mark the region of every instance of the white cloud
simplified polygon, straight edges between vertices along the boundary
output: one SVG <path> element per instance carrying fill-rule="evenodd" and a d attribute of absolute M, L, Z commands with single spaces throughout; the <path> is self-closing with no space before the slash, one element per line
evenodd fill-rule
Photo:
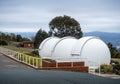
<path fill-rule="evenodd" d="M 14 32 L 19 30 L 17 29 L 22 29 L 18 31 L 22 31 L 20 32 L 28 31 L 26 32 L 36 31 L 40 28 L 42 27 L 43 28 L 47 31 L 49 30 L 48 25 L 50 21 L 51 20 L 56 16 L 64 15 L 68 15 L 76 19 L 81 25 L 83 31 L 99 31 L 106 30 L 109 32 L 110 30 L 110 32 L 114 30 L 116 32 L 120 32 L 118 28 L 120 27 L 120 8 L 118 3 L 120 3 L 119 1 L 106 0 L 95 0 L 92 2 L 88 0 L 77 0 L 73 1 L 67 0 L 32 0 L 19 0 L 21 1 L 11 0 L 12 1 L 6 0 L 8 1 L 2 1 L 4 2 L 0 3 L 0 29 L 2 29 L 2 31 L 9 31 Z M 109 3 L 107 2 L 109 1 Z"/>

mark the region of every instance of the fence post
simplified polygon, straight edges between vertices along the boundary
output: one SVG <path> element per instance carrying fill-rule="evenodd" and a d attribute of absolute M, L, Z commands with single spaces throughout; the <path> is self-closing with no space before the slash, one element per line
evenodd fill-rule
<path fill-rule="evenodd" d="M 29 65 L 30 63 L 30 56 L 28 56 L 29 58 Z"/>
<path fill-rule="evenodd" d="M 27 62 L 27 57 L 28 59 L 27 55 L 25 55 L 26 59 L 26 64 Z"/>
<path fill-rule="evenodd" d="M 23 62 L 25 62 L 25 55 L 23 53 Z"/>
<path fill-rule="evenodd" d="M 18 55 L 20 55 L 20 59 L 19 59 L 21 62 L 21 53 Z"/>
<path fill-rule="evenodd" d="M 21 57 L 20 56 L 20 52 L 18 56 L 20 58 L 18 59 L 20 62 Z"/>
<path fill-rule="evenodd" d="M 33 58 L 33 67 L 34 65 L 34 56 Z"/>
<path fill-rule="evenodd" d="M 19 53 L 17 53 L 17 58 L 19 61 Z"/>
<path fill-rule="evenodd" d="M 39 59 L 41 59 L 40 62 L 41 65 L 40 66 L 42 69 L 42 58 Z"/>
<path fill-rule="evenodd" d="M 19 59 L 21 62 L 21 53 L 18 55 L 20 55 L 20 59 Z"/>
<path fill-rule="evenodd" d="M 38 69 L 38 58 L 36 58 L 36 66 Z"/>

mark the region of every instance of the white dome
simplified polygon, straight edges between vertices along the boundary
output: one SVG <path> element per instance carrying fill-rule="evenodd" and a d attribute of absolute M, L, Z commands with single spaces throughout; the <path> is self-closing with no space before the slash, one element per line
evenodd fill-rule
<path fill-rule="evenodd" d="M 73 46 L 73 44 L 74 46 L 77 41 L 78 40 L 72 37 L 63 37 L 65 38 L 61 38 L 58 42 L 57 41 L 53 49 L 52 58 L 57 61 L 69 61 L 68 58 L 71 58 L 71 50 Z"/>
<path fill-rule="evenodd" d="M 52 49 L 53 51 L 54 45 L 55 43 L 60 40 L 59 38 L 55 37 L 50 37 L 48 38 L 43 41 L 42 42 L 40 46 L 39 47 L 39 55 L 43 58 L 50 58 L 51 60 Z"/>
<path fill-rule="evenodd" d="M 85 37 L 78 39 L 76 39 L 72 37 L 66 37 L 59 39 L 61 38 L 51 37 L 50 37 L 44 40 L 41 44 L 39 48 L 39 53 L 42 58 L 49 58 L 57 61 L 58 62 L 77 62 L 84 61 L 87 66 L 99 66 L 101 64 L 109 64 L 111 59 L 110 52 L 106 44 L 101 40 L 97 37 L 91 36 L 87 36 L 89 37 Z"/>
<path fill-rule="evenodd" d="M 78 41 L 73 47 L 72 52 L 72 56 L 79 56 L 79 59 L 81 59 L 85 61 L 87 61 L 86 64 L 86 65 L 90 66 L 94 64 L 98 65 L 103 64 L 109 64 L 111 59 L 110 53 L 109 49 L 105 43 L 97 37 L 90 36 L 88 37 L 84 37 L 78 40 Z"/>

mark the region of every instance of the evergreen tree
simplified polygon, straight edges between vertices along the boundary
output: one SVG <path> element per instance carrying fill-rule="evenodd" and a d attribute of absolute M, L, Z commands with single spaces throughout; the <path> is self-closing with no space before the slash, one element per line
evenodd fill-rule
<path fill-rule="evenodd" d="M 13 33 L 10 34 L 11 40 L 12 41 L 16 41 L 16 35 Z"/>
<path fill-rule="evenodd" d="M 75 19 L 65 15 L 62 17 L 63 16 L 58 16 L 52 19 L 49 24 L 50 30 L 49 32 L 50 36 L 64 37 L 65 36 L 72 36 L 77 38 L 81 38 L 82 37 L 82 33 L 80 25 Z"/>
<path fill-rule="evenodd" d="M 22 36 L 21 35 L 17 35 L 16 38 L 17 42 L 22 42 Z"/>
<path fill-rule="evenodd" d="M 34 43 L 34 47 L 37 48 L 38 48 L 41 42 L 48 37 L 48 33 L 45 31 L 41 29 L 37 32 L 37 33 L 35 37 Z"/>
<path fill-rule="evenodd" d="M 108 45 L 111 55 L 112 58 L 116 58 L 117 52 L 117 51 L 116 47 L 112 47 L 114 46 L 110 43 L 108 43 Z"/>

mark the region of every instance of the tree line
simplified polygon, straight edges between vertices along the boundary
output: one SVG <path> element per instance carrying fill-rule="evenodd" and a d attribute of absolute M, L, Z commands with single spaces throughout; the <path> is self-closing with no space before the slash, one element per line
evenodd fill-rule
<path fill-rule="evenodd" d="M 30 39 L 23 37 L 20 35 L 19 34 L 15 35 L 14 33 L 6 34 L 7 33 L 0 32 L 0 45 L 8 45 L 10 41 L 11 42 L 17 42 L 30 41 Z"/>

